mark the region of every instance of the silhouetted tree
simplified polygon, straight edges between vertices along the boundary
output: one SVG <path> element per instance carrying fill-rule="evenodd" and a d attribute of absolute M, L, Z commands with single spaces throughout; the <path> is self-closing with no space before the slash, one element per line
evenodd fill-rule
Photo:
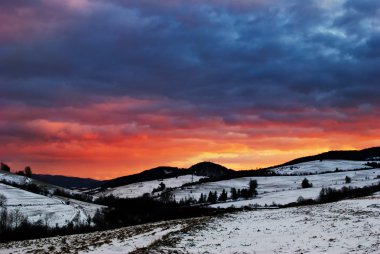
<path fill-rule="evenodd" d="M 301 184 L 302 188 L 308 188 L 312 187 L 312 182 L 311 184 L 307 178 L 304 178 Z"/>
<path fill-rule="evenodd" d="M 234 200 L 237 200 L 239 196 L 238 195 L 236 188 L 231 188 L 231 192 L 230 190 L 231 194 L 231 198 Z"/>
<path fill-rule="evenodd" d="M 348 183 L 351 183 L 351 178 L 348 176 L 345 177 L 345 181 L 348 185 Z"/>
<path fill-rule="evenodd" d="M 204 194 L 202 192 L 201 195 L 198 201 L 198 203 L 200 203 L 201 204 L 206 202 L 207 200 L 206 195 L 202 195 Z"/>
<path fill-rule="evenodd" d="M 207 202 L 214 203 L 216 203 L 217 199 L 217 194 L 216 190 L 215 192 L 210 191 L 207 199 Z"/>
<path fill-rule="evenodd" d="M 32 175 L 32 171 L 30 166 L 25 167 L 25 171 L 24 169 L 25 174 L 27 177 L 31 177 Z"/>
<path fill-rule="evenodd" d="M 10 172 L 10 167 L 6 164 L 2 162 L 1 163 L 0 169 L 4 171 Z"/>
<path fill-rule="evenodd" d="M 249 185 L 249 189 L 251 196 L 256 195 L 257 195 L 257 191 L 256 190 L 258 186 L 257 180 L 250 180 Z"/>
<path fill-rule="evenodd" d="M 153 189 L 152 192 L 153 193 L 163 191 L 166 189 L 166 185 L 162 182 L 161 182 L 158 187 Z"/>
<path fill-rule="evenodd" d="M 226 193 L 225 189 L 223 189 L 222 192 L 219 197 L 218 200 L 219 201 L 223 202 L 227 200 L 227 191 Z"/>

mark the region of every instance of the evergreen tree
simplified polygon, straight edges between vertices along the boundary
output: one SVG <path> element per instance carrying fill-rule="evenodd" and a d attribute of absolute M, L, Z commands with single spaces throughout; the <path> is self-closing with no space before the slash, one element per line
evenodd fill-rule
<path fill-rule="evenodd" d="M 249 184 L 249 188 L 250 196 L 258 195 L 257 194 L 257 190 L 256 190 L 258 186 L 257 180 L 250 180 Z"/>
<path fill-rule="evenodd" d="M 231 197 L 233 200 L 237 200 L 239 196 L 238 195 L 236 188 L 231 188 Z"/>
<path fill-rule="evenodd" d="M 198 203 L 200 203 L 201 204 L 206 202 L 207 200 L 206 199 L 206 195 L 202 195 L 204 194 L 202 192 L 201 195 L 198 201 Z"/>
<path fill-rule="evenodd" d="M 226 193 L 225 189 L 223 189 L 222 192 L 219 197 L 218 200 L 219 201 L 223 202 L 227 200 L 227 191 Z"/>
<path fill-rule="evenodd" d="M 208 202 L 213 204 L 216 203 L 217 199 L 217 194 L 216 190 L 215 192 L 211 192 L 210 190 L 207 201 Z"/>

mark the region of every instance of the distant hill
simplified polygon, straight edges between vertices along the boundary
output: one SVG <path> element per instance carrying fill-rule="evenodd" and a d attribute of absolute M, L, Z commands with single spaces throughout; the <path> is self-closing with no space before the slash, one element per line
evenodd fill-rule
<path fill-rule="evenodd" d="M 190 167 L 188 170 L 192 173 L 199 176 L 205 176 L 215 178 L 223 177 L 228 175 L 235 171 L 218 164 L 210 162 L 200 162 Z"/>
<path fill-rule="evenodd" d="M 336 160 L 369 161 L 380 160 L 380 146 L 361 150 L 335 151 L 331 151 L 312 156 L 308 156 L 292 160 L 283 164 L 257 170 L 246 170 L 236 171 L 212 162 L 200 162 L 188 168 L 182 168 L 166 166 L 162 166 L 150 169 L 137 174 L 129 175 L 120 177 L 106 181 L 98 181 L 93 179 L 50 175 L 33 175 L 35 179 L 55 185 L 67 188 L 95 188 L 99 187 L 104 188 L 112 188 L 138 182 L 150 181 L 154 180 L 170 178 L 179 176 L 193 174 L 199 176 L 204 176 L 208 177 L 208 180 L 204 179 L 204 181 L 212 181 L 224 179 L 228 179 L 241 177 L 262 176 L 267 176 L 273 174 L 273 172 L 267 169 L 278 167 L 292 165 L 300 163 L 318 160 Z"/>
<path fill-rule="evenodd" d="M 103 188 L 117 187 L 120 186 L 134 183 L 139 182 L 155 180 L 168 178 L 175 177 L 188 174 L 188 170 L 175 167 L 161 166 L 162 167 L 158 167 L 141 172 L 141 173 L 125 176 L 119 177 L 105 182 L 100 186 Z"/>
<path fill-rule="evenodd" d="M 335 151 L 331 151 L 323 153 L 316 155 L 303 157 L 296 159 L 290 161 L 280 165 L 274 167 L 292 165 L 300 163 L 318 160 L 344 160 L 361 161 L 380 160 L 380 147 L 372 147 L 374 148 L 369 148 L 361 150 L 351 150 Z"/>
<path fill-rule="evenodd" d="M 206 176 L 212 178 L 217 178 L 224 177 L 236 171 L 234 171 L 218 164 L 210 162 L 202 162 L 197 164 L 196 164 L 187 169 L 174 167 L 164 166 L 159 167 L 147 170 L 140 173 L 121 177 L 117 178 L 104 182 L 101 186 L 103 188 L 117 187 L 138 182 L 149 181 L 160 179 L 170 178 L 185 175 L 194 174 L 198 176 Z"/>
<path fill-rule="evenodd" d="M 104 181 L 99 181 L 94 179 L 88 178 L 71 177 L 67 176 L 57 175 L 35 174 L 32 177 L 32 178 L 40 181 L 65 188 L 96 188 L 102 186 L 100 185 L 104 183 Z"/>

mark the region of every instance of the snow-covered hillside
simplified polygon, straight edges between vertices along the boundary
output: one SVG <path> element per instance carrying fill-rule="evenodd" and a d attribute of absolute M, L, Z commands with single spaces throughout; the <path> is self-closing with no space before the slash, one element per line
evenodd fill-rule
<path fill-rule="evenodd" d="M 180 189 L 175 189 L 173 192 L 176 200 L 192 197 L 198 200 L 201 194 L 207 195 L 211 191 L 216 191 L 220 194 L 224 188 L 228 193 L 231 188 L 241 189 L 247 188 L 250 180 L 257 180 L 258 184 L 257 190 L 258 194 L 256 198 L 245 200 L 240 200 L 232 202 L 220 203 L 213 205 L 213 207 L 219 207 L 223 208 L 233 206 L 238 207 L 251 205 L 258 205 L 262 206 L 276 204 L 286 204 L 297 201 L 298 197 L 309 198 L 317 198 L 320 192 L 323 187 L 330 187 L 339 189 L 344 186 L 360 187 L 373 184 L 380 181 L 377 177 L 380 173 L 380 169 L 368 169 L 364 170 L 339 172 L 311 175 L 305 176 L 291 175 L 264 177 L 247 177 L 221 181 L 204 183 L 185 187 Z M 313 184 L 312 188 L 301 189 L 301 182 L 306 177 Z M 345 176 L 351 177 L 351 183 L 345 183 Z"/>
<path fill-rule="evenodd" d="M 0 182 L 2 182 L 7 184 L 14 185 L 14 184 L 24 186 L 30 184 L 34 184 L 41 188 L 46 190 L 47 191 L 52 194 L 57 190 L 59 190 L 72 194 L 82 194 L 78 191 L 68 189 L 58 186 L 39 181 L 32 178 L 27 177 L 4 171 L 0 170 Z"/>
<path fill-rule="evenodd" d="M 368 161 L 359 161 L 337 160 L 317 160 L 315 161 L 306 162 L 287 166 L 279 167 L 270 169 L 278 174 L 287 175 L 293 175 L 312 174 L 316 174 L 335 171 L 337 169 L 340 171 L 345 171 L 357 169 L 368 168 L 372 168 L 365 165 Z"/>
<path fill-rule="evenodd" d="M 61 253 L 157 253 L 195 254 L 200 253 L 220 254 L 239 253 L 254 253 L 258 254 L 271 253 L 330 253 L 334 254 L 347 253 L 379 253 L 380 215 L 380 194 L 369 197 L 342 201 L 328 204 L 281 209 L 248 211 L 211 217 L 206 217 L 163 222 L 92 233 L 0 244 L 0 254 L 42 253 L 47 252 L 52 254 Z"/>
<path fill-rule="evenodd" d="M 45 196 L 37 194 L 0 183 L 0 193 L 7 198 L 5 206 L 9 212 L 15 211 L 17 210 L 31 222 L 35 222 L 41 220 L 43 223 L 47 223 L 51 226 L 62 226 L 74 220 L 77 222 L 85 222 L 88 216 L 92 217 L 95 213 L 97 208 L 102 208 L 100 206 L 79 201 L 55 196 Z"/>
<path fill-rule="evenodd" d="M 202 225 L 196 226 L 180 234 L 169 235 L 162 243 L 152 247 L 150 251 L 160 253 L 213 253 L 217 254 L 230 253 L 332 253 L 379 253 L 380 215 L 380 196 L 342 201 L 328 204 L 284 209 L 250 211 L 231 214 L 211 219 Z"/>
<path fill-rule="evenodd" d="M 229 193 L 231 188 L 241 189 L 248 188 L 249 180 L 257 180 L 258 184 L 257 190 L 258 194 L 256 198 L 245 200 L 241 199 L 233 201 L 229 200 L 224 203 L 219 203 L 211 206 L 216 207 L 224 208 L 232 206 L 236 207 L 249 206 L 259 206 L 282 205 L 297 201 L 300 196 L 314 199 L 318 197 L 320 190 L 324 187 L 340 188 L 344 186 L 360 187 L 373 184 L 379 181 L 377 177 L 380 173 L 380 169 L 373 169 L 363 164 L 367 163 L 363 161 L 326 160 L 302 163 L 291 166 L 272 169 L 281 176 L 259 177 L 245 177 L 221 181 L 201 183 L 183 187 L 184 183 L 196 182 L 203 177 L 187 175 L 171 178 L 136 183 L 109 189 L 105 191 L 98 193 L 97 196 L 106 195 L 112 195 L 123 198 L 132 198 L 141 196 L 146 193 L 152 194 L 153 189 L 158 188 L 161 183 L 165 184 L 166 188 L 175 188 L 172 192 L 176 200 L 192 198 L 198 200 L 201 194 L 206 195 L 211 191 L 216 191 L 220 194 L 224 188 Z M 313 185 L 312 188 L 301 189 L 301 182 L 306 176 Z M 345 176 L 351 177 L 351 183 L 345 184 Z"/>
<path fill-rule="evenodd" d="M 13 242 L 0 244 L 0 254 L 44 253 L 58 254 L 65 253 L 77 253 L 82 254 L 86 253 L 97 254 L 104 253 L 108 254 L 129 253 L 135 251 L 138 253 L 145 253 L 138 250 L 142 251 L 147 247 L 171 233 L 178 232 L 192 224 L 204 221 L 204 217 L 199 219 L 177 220 L 134 226 L 112 230 L 83 234 L 65 236 L 34 240 Z"/>
<path fill-rule="evenodd" d="M 15 174 L 0 170 L 0 181 L 5 181 L 10 183 L 21 184 L 28 184 L 33 182 L 33 180 L 32 179 L 25 176 L 23 176 Z"/>
<path fill-rule="evenodd" d="M 106 196 L 111 195 L 111 194 L 117 197 L 124 198 L 133 198 L 141 196 L 146 193 L 152 194 L 153 189 L 158 188 L 161 183 L 165 184 L 166 188 L 174 188 L 179 187 L 187 183 L 196 182 L 205 177 L 202 176 L 189 175 L 185 175 L 181 176 L 171 178 L 162 179 L 151 181 L 140 182 L 109 189 L 103 192 L 98 193 L 97 196 L 105 195 Z"/>

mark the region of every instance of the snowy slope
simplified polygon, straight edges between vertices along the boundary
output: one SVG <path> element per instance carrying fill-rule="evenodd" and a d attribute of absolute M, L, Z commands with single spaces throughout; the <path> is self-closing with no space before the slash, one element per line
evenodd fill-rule
<path fill-rule="evenodd" d="M 313 188 L 301 189 L 301 183 L 305 176 L 283 176 L 261 177 L 247 177 L 221 181 L 205 183 L 186 187 L 182 189 L 173 190 L 176 200 L 192 197 L 198 200 L 202 192 L 205 196 L 211 191 L 216 191 L 220 194 L 224 188 L 228 193 L 231 188 L 241 189 L 248 187 L 248 184 L 251 179 L 257 180 L 258 184 L 257 192 L 258 196 L 251 200 L 243 200 L 214 205 L 217 207 L 228 207 L 232 205 L 238 207 L 248 205 L 271 205 L 272 203 L 281 204 L 285 204 L 296 201 L 300 195 L 305 198 L 317 198 L 322 187 L 327 187 L 340 188 L 344 186 L 355 186 L 359 187 L 376 183 L 380 180 L 375 178 L 380 174 L 380 169 L 369 169 L 367 170 L 353 171 L 330 173 L 306 176 L 307 179 L 313 184 Z M 352 181 L 350 184 L 345 184 L 345 176 L 351 177 Z"/>
<path fill-rule="evenodd" d="M 364 164 L 369 161 L 359 161 L 337 160 L 321 160 L 323 161 L 316 160 L 318 161 L 313 161 L 296 164 L 288 166 L 273 168 L 272 171 L 278 174 L 287 175 L 312 174 L 316 174 L 326 172 L 331 172 L 337 169 L 345 171 L 356 169 L 367 168 L 372 168 Z"/>
<path fill-rule="evenodd" d="M 152 247 L 149 252 L 160 251 L 157 253 L 213 253 L 217 254 L 232 253 L 332 253 L 379 253 L 380 215 L 380 199 L 378 195 L 373 197 L 342 201 L 328 204 L 285 209 L 263 210 L 235 213 L 212 219 L 202 225 L 197 225 L 180 235 L 176 234 L 171 235 L 159 246 Z"/>
<path fill-rule="evenodd" d="M 140 182 L 109 189 L 103 192 L 97 194 L 97 196 L 106 195 L 113 195 L 117 197 L 124 198 L 132 198 L 141 196 L 146 193 L 151 194 L 154 189 L 159 187 L 160 183 L 164 183 L 167 188 L 172 188 L 179 187 L 186 183 L 196 182 L 205 177 L 201 176 L 185 175 L 181 176 L 170 178 L 151 181 Z"/>
<path fill-rule="evenodd" d="M 78 201 L 71 200 L 68 205 L 66 203 L 67 199 L 53 196 L 49 197 L 33 193 L 0 183 L 0 193 L 4 195 L 7 198 L 6 207 L 9 211 L 14 211 L 18 210 L 21 214 L 28 218 L 29 222 L 35 222 L 41 219 L 45 224 L 46 222 L 51 226 L 62 226 L 73 220 L 75 218 L 78 222 L 82 222 L 86 220 L 88 216 L 93 216 L 97 208 L 100 208 L 101 206 Z"/>
<path fill-rule="evenodd" d="M 6 243 L 0 244 L 0 254 L 44 253 L 58 254 L 67 253 L 89 253 L 93 254 L 102 253 L 110 254 L 125 253 L 129 253 L 147 247 L 171 233 L 178 232 L 189 225 L 189 223 L 199 223 L 200 219 L 192 219 L 188 220 L 179 220 L 153 223 L 111 230 L 84 234 L 72 235 L 42 239 Z"/>
<path fill-rule="evenodd" d="M 32 182 L 33 180 L 30 178 L 23 176 L 22 176 L 15 174 L 0 170 L 0 181 L 5 181 L 10 183 L 23 184 L 27 184 Z"/>
<path fill-rule="evenodd" d="M 53 194 L 57 189 L 72 194 L 82 194 L 78 191 L 72 190 L 57 186 L 36 180 L 25 176 L 21 176 L 16 174 L 7 172 L 0 170 L 0 181 L 10 185 L 14 184 L 21 185 L 34 184 L 38 186 L 43 189 L 47 190 L 49 193 Z"/>
<path fill-rule="evenodd" d="M 16 242 L 0 244 L 0 254 L 43 253 L 47 252 L 52 254 L 65 253 L 167 253 L 189 254 L 208 253 L 212 254 L 251 253 L 261 254 L 274 253 L 329 253 L 333 254 L 348 253 L 379 253 L 380 215 L 380 193 L 369 197 L 342 201 L 328 204 L 281 209 L 248 211 L 216 216 L 163 222 L 92 233 Z"/>

